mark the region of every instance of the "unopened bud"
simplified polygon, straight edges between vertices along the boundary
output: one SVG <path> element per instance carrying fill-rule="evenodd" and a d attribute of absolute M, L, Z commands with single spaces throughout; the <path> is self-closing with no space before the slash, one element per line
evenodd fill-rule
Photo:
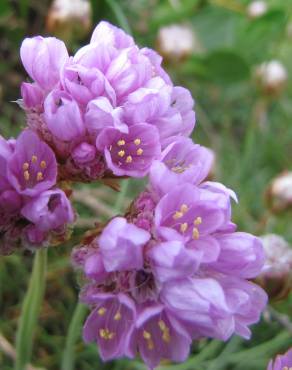
<path fill-rule="evenodd" d="M 193 53 L 198 45 L 198 42 L 195 37 L 193 30 L 188 26 L 180 24 L 172 24 L 174 25 L 167 26 L 160 28 L 158 33 L 157 40 L 157 49 L 160 54 L 165 58 L 170 61 L 174 61 L 183 59 L 187 57 Z"/>
<path fill-rule="evenodd" d="M 272 60 L 272 61 L 264 63 L 257 67 L 256 72 L 256 78 L 260 88 L 262 89 L 265 94 L 272 95 L 277 95 L 282 91 L 285 86 L 288 77 L 286 69 L 281 62 L 276 60 Z"/>
<path fill-rule="evenodd" d="M 46 23 L 47 30 L 52 34 L 58 37 L 67 42 L 72 41 L 76 39 L 80 39 L 86 36 L 90 30 L 92 25 L 91 18 L 91 6 L 89 0 L 54 0 L 49 10 Z"/>
<path fill-rule="evenodd" d="M 262 0 L 257 0 L 259 1 L 253 1 L 248 5 L 247 10 L 247 14 L 249 17 L 253 19 L 256 18 L 263 16 L 267 11 L 268 7 L 266 2 Z"/>
<path fill-rule="evenodd" d="M 292 208 L 292 172 L 287 171 L 276 177 L 271 183 L 266 193 L 267 202 L 269 206 L 273 212 L 281 212 Z"/>
<path fill-rule="evenodd" d="M 292 249 L 288 242 L 281 236 L 274 234 L 268 234 L 261 237 L 266 257 L 266 261 L 261 273 L 257 278 L 257 282 L 266 290 L 270 298 L 274 300 L 279 300 L 285 298 L 292 288 Z"/>

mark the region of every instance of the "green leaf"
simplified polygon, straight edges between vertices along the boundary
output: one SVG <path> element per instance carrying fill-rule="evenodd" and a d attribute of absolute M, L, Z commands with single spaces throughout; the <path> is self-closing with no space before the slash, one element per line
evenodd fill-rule
<path fill-rule="evenodd" d="M 231 50 L 218 50 L 211 53 L 205 57 L 204 63 L 207 70 L 208 79 L 214 82 L 226 84 L 230 84 L 239 82 L 248 79 L 250 75 L 250 68 L 248 64 L 242 57 Z"/>
<path fill-rule="evenodd" d="M 31 357 L 34 331 L 36 326 L 45 289 L 45 278 L 47 259 L 47 248 L 43 248 L 38 250 L 35 254 L 33 269 L 30 279 L 29 286 L 24 299 L 19 324 L 16 339 L 16 353 L 15 370 L 24 370 Z"/>

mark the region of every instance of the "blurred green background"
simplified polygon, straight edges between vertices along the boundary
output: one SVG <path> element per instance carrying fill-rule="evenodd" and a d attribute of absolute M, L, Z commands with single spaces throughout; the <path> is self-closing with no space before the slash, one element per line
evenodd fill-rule
<path fill-rule="evenodd" d="M 64 38 L 71 53 L 88 41 L 95 24 L 104 19 L 131 31 L 139 45 L 155 48 L 165 56 L 164 66 L 170 74 L 175 84 L 184 86 L 191 90 L 196 102 L 197 126 L 193 135 L 194 141 L 209 147 L 216 153 L 213 178 L 234 189 L 238 195 L 240 203 L 233 206 L 234 220 L 242 230 L 260 235 L 271 232 L 281 234 L 292 244 L 291 212 L 270 213 L 265 200 L 268 186 L 275 176 L 292 168 L 292 0 L 266 0 L 266 9 L 258 12 L 251 8 L 251 1 L 237 0 L 154 0 L 90 1 L 90 15 L 77 6 L 82 0 L 62 1 L 68 7 L 76 5 L 77 10 L 75 16 L 66 20 L 60 18 L 61 11 L 52 12 L 52 0 L 0 0 L 0 134 L 6 137 L 16 135 L 25 124 L 24 114 L 14 101 L 18 99 L 20 83 L 27 78 L 19 57 L 19 46 L 25 36 L 54 34 Z M 101 185 L 96 185 L 79 186 L 75 201 L 80 217 L 71 242 L 64 246 L 50 249 L 46 294 L 36 335 L 32 362 L 34 366 L 52 370 L 59 370 L 66 332 L 78 297 L 78 279 L 72 270 L 68 256 L 73 245 L 77 243 L 82 233 L 96 220 L 111 218 L 113 205 L 118 193 Z M 278 352 L 282 352 L 292 345 L 292 334 L 288 335 L 284 326 L 266 314 L 260 324 L 253 326 L 253 338 L 249 342 L 234 337 L 228 344 L 213 342 L 212 346 L 205 340 L 193 345 L 193 355 L 205 353 L 199 362 L 197 357 L 193 357 L 186 364 L 170 367 L 177 370 L 241 370 L 245 369 L 258 370 L 265 369 L 269 358 Z M 31 253 L 0 258 L 0 370 L 9 370 L 13 368 L 13 354 L 3 350 L 3 337 L 13 344 L 21 303 L 27 284 L 32 262 Z M 76 370 L 127 370 L 144 369 L 140 363 L 124 360 L 103 364 L 99 360 L 95 345 L 84 346 L 80 337 L 76 346 Z M 266 78 L 259 66 L 272 60 L 280 61 L 283 72 Z M 292 299 L 291 294 L 286 299 L 272 305 L 277 311 L 292 318 Z M 130 181 L 128 195 L 123 202 L 123 208 L 128 205 L 131 197 L 143 187 L 143 182 Z"/>

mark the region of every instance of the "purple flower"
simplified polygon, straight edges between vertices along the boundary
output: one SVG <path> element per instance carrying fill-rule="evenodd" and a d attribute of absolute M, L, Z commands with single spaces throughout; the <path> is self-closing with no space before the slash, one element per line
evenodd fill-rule
<path fill-rule="evenodd" d="M 48 90 L 54 87 L 58 83 L 60 70 L 69 57 L 64 42 L 52 37 L 44 38 L 40 36 L 31 38 L 26 38 L 21 45 L 20 52 L 22 62 L 27 72 L 31 78 L 41 86 L 44 90 Z"/>
<path fill-rule="evenodd" d="M 268 365 L 267 370 L 290 370 L 292 366 L 292 348 L 285 352 L 287 353 L 281 355 L 277 355 L 274 361 L 272 360 L 270 361 Z"/>
<path fill-rule="evenodd" d="M 166 147 L 162 154 L 162 160 L 153 162 L 150 173 L 150 178 L 151 184 L 155 191 L 161 194 L 164 194 L 172 189 L 177 185 L 188 183 L 198 185 L 205 179 L 210 171 L 213 161 L 213 155 L 211 151 L 204 147 L 193 143 L 191 139 L 182 137 L 172 138 L 173 142 Z"/>
<path fill-rule="evenodd" d="M 153 305 L 149 307 L 146 306 L 139 314 L 136 321 L 136 329 L 132 336 L 130 346 L 131 352 L 135 353 L 137 348 L 143 360 L 151 370 L 160 364 L 161 359 L 167 359 L 176 362 L 180 362 L 185 361 L 188 356 L 191 342 L 191 339 L 184 327 L 179 322 L 174 315 L 169 312 L 161 305 Z"/>
<path fill-rule="evenodd" d="M 39 230 L 46 231 L 55 230 L 63 226 L 68 223 L 72 223 L 74 219 L 74 215 L 71 206 L 70 202 L 63 191 L 58 189 L 54 190 L 50 190 L 42 192 L 39 196 L 28 201 L 22 209 L 21 214 L 28 220 L 35 224 Z"/>
<path fill-rule="evenodd" d="M 36 134 L 29 130 L 26 130 L 21 133 L 16 142 L 15 149 L 8 161 L 7 168 L 8 166 L 7 175 L 9 181 L 19 194 L 30 196 L 35 196 L 55 185 L 57 173 L 57 165 L 55 155 L 48 145 L 40 140 Z"/>
<path fill-rule="evenodd" d="M 46 123 L 49 130 L 57 139 L 65 141 L 70 141 L 82 137 L 85 133 L 85 128 L 81 112 L 77 104 L 68 93 L 60 90 L 53 90 L 47 97 L 44 103 L 44 118 Z"/>
<path fill-rule="evenodd" d="M 128 224 L 126 218 L 116 217 L 104 229 L 99 239 L 100 250 L 105 268 L 105 270 L 109 272 L 114 271 L 119 271 L 135 269 L 140 269 L 143 265 L 143 251 L 142 247 L 148 242 L 150 235 L 147 231 L 140 229 L 134 225 Z M 130 254 L 132 258 L 128 258 Z"/>
<path fill-rule="evenodd" d="M 74 161 L 75 162 L 79 164 L 85 164 L 89 162 L 93 161 L 96 156 L 96 150 L 95 146 L 91 145 L 87 142 L 83 142 L 76 146 L 72 152 L 72 157 Z"/>
<path fill-rule="evenodd" d="M 87 319 L 83 329 L 83 337 L 86 342 L 95 341 L 98 345 L 101 358 L 105 361 L 123 356 L 128 346 L 129 340 L 133 330 L 135 321 L 136 311 L 134 302 L 126 295 L 121 293 L 116 295 L 110 294 L 100 294 L 92 294 L 90 301 L 91 305 L 95 305 L 93 310 Z"/>
<path fill-rule="evenodd" d="M 137 124 L 129 127 L 129 132 L 125 134 L 118 130 L 113 128 L 105 128 L 98 136 L 96 142 L 97 150 L 104 151 L 104 155 L 108 166 L 116 176 L 121 176 L 144 177 L 149 170 L 153 160 L 158 158 L 160 155 L 160 145 L 158 132 L 155 127 L 145 124 Z"/>

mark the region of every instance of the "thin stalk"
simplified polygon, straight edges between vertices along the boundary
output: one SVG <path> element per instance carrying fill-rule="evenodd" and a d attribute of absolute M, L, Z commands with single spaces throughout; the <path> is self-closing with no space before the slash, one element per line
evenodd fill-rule
<path fill-rule="evenodd" d="M 74 369 L 75 358 L 74 354 L 74 350 L 75 344 L 80 334 L 83 321 L 87 312 L 87 307 L 83 304 L 79 302 L 76 306 L 69 326 L 68 333 L 66 339 L 65 348 L 63 354 L 61 370 L 70 370 Z"/>
<path fill-rule="evenodd" d="M 16 353 L 15 370 L 24 370 L 26 366 L 30 361 L 32 353 L 33 343 L 33 338 L 45 290 L 45 282 L 47 259 L 47 248 L 42 248 L 35 253 L 32 272 L 29 283 L 28 289 L 23 302 L 19 324 L 16 336 Z"/>
<path fill-rule="evenodd" d="M 106 2 L 111 9 L 115 16 L 119 24 L 124 30 L 126 32 L 130 35 L 132 34 L 131 29 L 129 25 L 128 21 L 118 1 L 112 0 L 106 0 Z"/>

